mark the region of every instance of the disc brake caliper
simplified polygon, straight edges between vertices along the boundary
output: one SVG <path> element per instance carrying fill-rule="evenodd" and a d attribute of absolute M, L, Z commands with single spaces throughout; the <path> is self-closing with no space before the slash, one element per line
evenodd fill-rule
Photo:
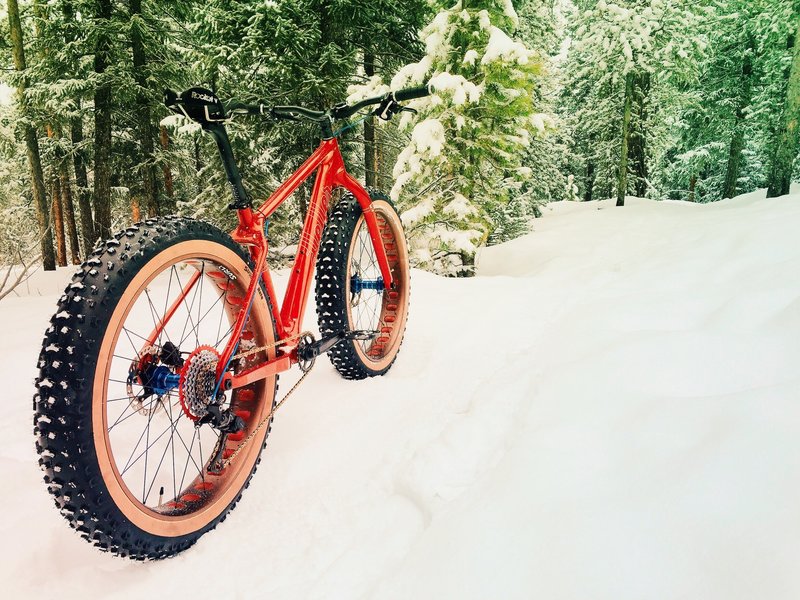
<path fill-rule="evenodd" d="M 150 415 L 164 407 L 161 398 L 178 385 L 179 377 L 177 371 L 183 364 L 178 348 L 167 341 L 160 349 L 151 345 L 145 346 L 139 353 L 139 359 L 131 362 L 126 383 L 126 392 L 133 409 L 145 415 Z M 144 408 L 143 401 L 154 395 L 159 399 L 148 408 Z M 133 385 L 139 385 L 143 388 L 140 393 L 134 393 Z"/>

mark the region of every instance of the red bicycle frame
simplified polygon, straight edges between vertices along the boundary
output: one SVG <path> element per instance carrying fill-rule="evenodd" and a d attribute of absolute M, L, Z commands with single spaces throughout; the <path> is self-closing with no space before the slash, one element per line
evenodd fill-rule
<path fill-rule="evenodd" d="M 221 355 L 217 368 L 217 379 L 224 389 L 237 388 L 286 370 L 297 362 L 297 339 L 287 343 L 283 351 L 275 358 L 238 374 L 227 373 L 227 368 L 235 352 L 259 283 L 262 282 L 273 308 L 278 309 L 275 315 L 277 340 L 296 338 L 300 333 L 317 256 L 327 218 L 329 201 L 333 187 L 342 187 L 351 192 L 361 206 L 385 287 L 391 288 L 393 280 L 369 194 L 359 182 L 347 172 L 336 137 L 322 140 L 318 149 L 257 209 L 247 206 L 237 208 L 239 224 L 231 235 L 236 242 L 248 248 L 254 265 L 252 277 L 243 304 L 245 309 L 240 311 L 233 326 L 229 340 Z M 316 178 L 283 302 L 279 306 L 270 272 L 266 263 L 268 244 L 265 228 L 268 219 L 286 199 L 316 171 Z M 210 132 L 217 140 L 230 182 L 234 190 L 234 199 L 244 194 L 224 128 L 220 125 Z M 199 279 L 199 273 L 190 279 L 161 322 L 155 328 L 149 338 L 149 344 L 154 343 L 166 323 Z"/>

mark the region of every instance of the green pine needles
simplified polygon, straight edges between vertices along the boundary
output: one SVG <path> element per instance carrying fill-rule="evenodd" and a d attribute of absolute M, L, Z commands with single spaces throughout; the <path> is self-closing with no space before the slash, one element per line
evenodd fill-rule
<path fill-rule="evenodd" d="M 518 18 L 509 0 L 474 0 L 461 2 L 439 13 L 420 34 L 427 50 L 421 61 L 403 67 L 392 81 L 392 90 L 429 82 L 434 94 L 409 104 L 420 112 L 416 118 L 404 113 L 399 127 L 411 130 L 410 143 L 401 151 L 394 169 L 396 181 L 391 195 L 400 205 L 411 246 L 412 262 L 445 275 L 472 275 L 476 250 L 491 237 L 501 240 L 518 234 L 531 209 L 531 197 L 524 183 L 531 177 L 531 169 L 524 165 L 526 150 L 534 137 L 542 134 L 552 119 L 537 111 L 536 91 L 544 66 L 537 54 L 509 35 L 518 27 Z"/>

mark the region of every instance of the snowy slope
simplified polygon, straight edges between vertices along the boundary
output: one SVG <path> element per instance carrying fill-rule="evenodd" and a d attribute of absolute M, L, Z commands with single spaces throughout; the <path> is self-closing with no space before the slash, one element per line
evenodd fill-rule
<path fill-rule="evenodd" d="M 623 210 L 604 203 L 551 205 L 531 235 L 482 252 L 476 279 L 450 280 L 415 271 L 411 315 L 404 349 L 389 376 L 365 382 L 341 381 L 325 361 L 277 417 L 264 460 L 242 502 L 226 522 L 182 556 L 164 562 L 136 564 L 99 553 L 74 534 L 52 506 L 35 464 L 30 407 L 35 356 L 59 286 L 38 277 L 43 296 L 8 298 L 0 304 L 2 377 L 7 389 L 0 464 L 6 488 L 0 525 L 0 573 L 10 596 L 80 598 L 90 593 L 119 597 L 419 598 L 718 599 L 800 597 L 800 357 L 800 194 L 768 200 L 757 194 L 709 205 L 631 200 Z"/>

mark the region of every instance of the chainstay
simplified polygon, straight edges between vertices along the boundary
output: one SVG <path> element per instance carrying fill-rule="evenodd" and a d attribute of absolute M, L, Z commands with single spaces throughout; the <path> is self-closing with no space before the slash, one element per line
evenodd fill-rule
<path fill-rule="evenodd" d="M 270 344 L 249 349 L 241 353 L 234 355 L 231 359 L 232 361 L 242 359 L 262 351 L 276 348 L 301 339 L 305 336 L 314 336 L 309 330 L 289 337 L 282 339 Z"/>
<path fill-rule="evenodd" d="M 256 427 L 242 442 L 233 452 L 228 458 L 222 461 L 221 468 L 224 469 L 228 467 L 263 427 L 274 415 L 285 402 L 296 390 L 311 371 L 313 364 L 306 370 L 300 378 L 285 395 L 259 423 Z"/>
<path fill-rule="evenodd" d="M 283 397 L 257 425 L 253 430 L 239 445 L 228 458 L 224 459 L 221 464 L 221 469 L 227 468 L 241 452 L 245 448 L 285 402 L 298 388 L 303 381 L 313 368 L 314 363 L 313 360 L 309 366 L 298 380 Z M 293 341 L 302 339 L 306 335 L 314 337 L 311 332 L 307 331 L 278 341 L 272 344 L 251 349 L 232 358 L 237 360 L 259 352 L 277 347 Z"/>

